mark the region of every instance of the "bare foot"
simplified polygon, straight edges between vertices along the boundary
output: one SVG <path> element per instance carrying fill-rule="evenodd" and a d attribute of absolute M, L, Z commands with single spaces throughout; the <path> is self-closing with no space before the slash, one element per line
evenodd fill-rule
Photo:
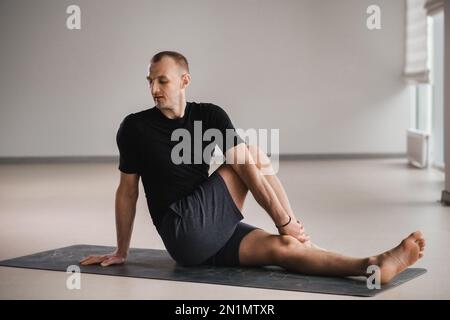
<path fill-rule="evenodd" d="M 398 274 L 414 263 L 424 255 L 425 239 L 420 231 L 416 231 L 406 238 L 396 247 L 375 257 L 370 258 L 370 264 L 374 264 L 380 266 L 381 278 L 381 284 L 385 284 L 389 282 Z"/>
<path fill-rule="evenodd" d="M 317 245 L 316 244 L 311 242 L 311 248 L 323 251 L 329 251 Z"/>

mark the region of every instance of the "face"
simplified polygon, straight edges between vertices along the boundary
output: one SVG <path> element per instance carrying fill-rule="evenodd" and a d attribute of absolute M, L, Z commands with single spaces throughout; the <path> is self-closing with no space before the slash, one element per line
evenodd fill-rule
<path fill-rule="evenodd" d="M 158 108 L 163 109 L 172 109 L 179 104 L 185 99 L 185 89 L 188 85 L 190 81 L 190 75 L 178 65 L 176 63 L 172 58 L 167 56 L 162 58 L 159 62 L 151 64 L 147 78 L 154 101 Z"/>

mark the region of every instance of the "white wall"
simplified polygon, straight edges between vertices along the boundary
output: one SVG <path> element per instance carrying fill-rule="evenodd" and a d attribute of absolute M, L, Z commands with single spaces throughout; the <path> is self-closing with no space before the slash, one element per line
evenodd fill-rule
<path fill-rule="evenodd" d="M 432 92 L 433 98 L 431 136 L 432 134 L 432 159 L 433 163 L 440 166 L 444 166 L 444 136 L 443 132 L 444 118 L 444 88 L 443 84 L 444 78 L 444 16 L 443 11 L 433 16 L 433 38 L 432 40 L 434 49 L 432 59 Z"/>
<path fill-rule="evenodd" d="M 157 51 L 171 49 L 184 53 L 190 61 L 193 82 L 188 93 L 188 100 L 213 102 L 227 109 L 236 126 L 244 128 L 280 128 L 281 153 L 401 153 L 406 151 L 405 132 L 409 124 L 409 93 L 401 78 L 404 57 L 405 11 L 404 0 L 310 0 L 156 1 L 45 0 L 35 1 L 1 0 L 0 6 L 0 157 L 17 156 L 79 156 L 116 154 L 115 133 L 122 118 L 128 113 L 153 106 L 144 77 L 148 60 Z M 66 8 L 69 4 L 79 4 L 82 11 L 82 30 L 70 31 L 65 28 Z M 366 28 L 366 7 L 375 3 L 381 6 L 382 30 L 370 31 Z"/>
<path fill-rule="evenodd" d="M 445 0 L 444 5 L 444 42 L 445 48 L 444 65 L 445 69 L 444 80 L 444 148 L 445 174 L 446 172 L 445 181 L 445 188 L 448 193 L 450 193 L 450 62 L 450 43 L 449 39 L 450 31 L 450 2 Z"/>

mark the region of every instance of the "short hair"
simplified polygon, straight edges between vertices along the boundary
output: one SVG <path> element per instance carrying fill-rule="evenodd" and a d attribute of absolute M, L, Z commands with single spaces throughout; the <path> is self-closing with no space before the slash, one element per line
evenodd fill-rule
<path fill-rule="evenodd" d="M 166 57 L 171 57 L 177 64 L 179 66 L 183 69 L 189 73 L 189 65 L 187 59 L 180 53 L 173 51 L 161 51 L 153 56 L 151 60 L 151 63 L 156 63 L 160 61 L 163 57 L 168 56 Z"/>

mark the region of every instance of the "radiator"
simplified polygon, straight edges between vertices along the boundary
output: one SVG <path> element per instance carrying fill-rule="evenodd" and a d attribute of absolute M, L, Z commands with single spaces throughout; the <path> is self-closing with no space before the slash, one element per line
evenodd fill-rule
<path fill-rule="evenodd" d="M 428 166 L 429 142 L 429 133 L 422 131 L 414 129 L 407 129 L 407 158 L 410 163 L 414 166 L 421 168 L 425 168 Z"/>

